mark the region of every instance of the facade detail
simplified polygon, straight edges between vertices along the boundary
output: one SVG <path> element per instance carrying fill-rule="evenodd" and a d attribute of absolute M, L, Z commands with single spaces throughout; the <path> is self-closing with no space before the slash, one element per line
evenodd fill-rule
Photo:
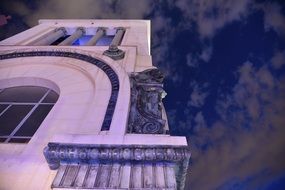
<path fill-rule="evenodd" d="M 49 35 L 45 36 L 44 36 L 29 44 L 29 45 L 40 46 L 44 45 L 48 45 L 55 41 L 59 38 L 65 36 L 66 36 L 67 33 L 65 28 L 63 27 L 59 27 L 61 28 L 57 28 L 52 31 Z"/>
<path fill-rule="evenodd" d="M 0 130 L 0 142 L 7 143 L 24 143 L 29 142 L 40 125 L 57 100 L 59 95 L 50 89 L 36 86 L 37 87 L 31 87 L 23 86 L 21 87 L 14 87 L 1 89 L 0 94 L 0 105 L 1 109 L 0 114 L 0 119 L 1 127 L 7 130 Z M 19 111 L 21 111 L 21 116 L 14 114 Z M 43 113 L 39 115 L 38 112 Z"/>
<path fill-rule="evenodd" d="M 114 72 L 110 66 L 99 60 L 90 56 L 74 52 L 62 51 L 37 51 L 33 50 L 35 51 L 21 52 L 22 51 L 4 54 L 0 54 L 0 60 L 17 58 L 22 57 L 44 56 L 52 56 L 65 57 L 77 59 L 88 62 L 95 65 L 101 69 L 108 77 L 111 83 L 111 90 L 112 90 L 110 98 L 108 103 L 106 112 L 103 123 L 101 129 L 102 131 L 107 130 L 109 130 L 114 111 L 116 105 L 119 89 L 119 83 L 117 74 Z"/>
<path fill-rule="evenodd" d="M 119 60 L 124 58 L 125 54 L 126 53 L 122 50 L 118 48 L 119 43 L 120 43 L 125 32 L 125 28 L 121 27 L 120 27 L 116 29 L 118 30 L 117 31 L 115 36 L 108 50 L 104 51 L 103 55 L 105 55 L 113 59 L 114 60 Z"/>
<path fill-rule="evenodd" d="M 50 169 L 58 169 L 61 162 L 64 163 L 76 164 L 81 163 L 85 164 L 92 163 L 108 161 L 117 162 L 124 162 L 147 161 L 149 162 L 160 161 L 177 162 L 182 161 L 188 158 L 189 159 L 188 149 L 184 147 L 162 146 L 155 146 L 133 145 L 95 145 L 67 144 L 53 143 L 49 143 L 47 147 L 44 150 L 44 154 L 47 161 L 49 165 Z"/>
<path fill-rule="evenodd" d="M 131 104 L 129 120 L 128 127 L 128 131 L 131 133 L 154 134 L 162 134 L 166 132 L 165 125 L 166 121 L 162 117 L 162 98 L 165 93 L 163 89 L 163 85 L 162 82 L 164 77 L 162 73 L 157 69 L 150 69 L 137 73 L 133 73 L 130 75 L 131 85 Z"/>
<path fill-rule="evenodd" d="M 96 32 L 96 34 L 84 45 L 89 46 L 96 45 L 96 44 L 100 38 L 104 36 L 106 33 L 106 28 L 100 27 L 99 27 Z"/>
<path fill-rule="evenodd" d="M 9 121 L 4 113 L 8 111 L 20 118 L 17 124 L 11 123 L 4 128 L 0 123 L 0 189 L 41 189 L 45 190 L 76 189 L 138 189 L 147 190 L 152 189 L 183 190 L 190 158 L 190 151 L 185 137 L 170 135 L 167 117 L 162 100 L 166 94 L 163 88 L 163 74 L 152 63 L 150 48 L 150 21 L 142 20 L 59 20 L 40 20 L 38 25 L 0 42 L 0 94 L 10 88 L 18 87 L 22 89 L 46 89 L 37 102 L 23 102 L 29 105 L 35 105 L 31 112 L 40 116 L 38 128 L 28 128 L 29 135 L 24 137 L 18 135 L 16 131 L 23 126 L 28 126 L 27 118 L 21 111 L 13 112 L 13 106 L 23 106 L 21 102 L 0 102 L 0 121 Z M 35 107 L 46 106 L 50 108 L 45 115 Z M 45 98 L 53 93 L 55 98 L 53 102 L 45 102 Z M 14 131 L 9 135 L 1 135 L 10 129 Z M 28 139 L 24 141 L 14 141 L 13 138 Z M 37 92 L 31 91 L 31 97 L 37 96 Z"/>
<path fill-rule="evenodd" d="M 103 55 L 105 55 L 113 59 L 114 60 L 119 60 L 124 58 L 125 54 L 125 52 L 119 49 L 118 48 L 116 45 L 111 45 L 108 50 L 104 51 Z"/>
<path fill-rule="evenodd" d="M 60 43 L 57 45 L 61 46 L 72 45 L 73 42 L 82 36 L 86 33 L 84 28 L 82 27 L 78 27 L 80 28 L 77 28 L 75 32 L 70 36 Z"/>

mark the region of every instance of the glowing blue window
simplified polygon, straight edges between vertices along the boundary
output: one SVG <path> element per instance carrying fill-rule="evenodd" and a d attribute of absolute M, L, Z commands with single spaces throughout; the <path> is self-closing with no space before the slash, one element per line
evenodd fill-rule
<path fill-rule="evenodd" d="M 100 38 L 96 44 L 96 46 L 109 46 L 111 43 L 114 37 L 113 35 L 111 36 L 104 36 Z"/>
<path fill-rule="evenodd" d="M 114 35 L 110 36 L 104 36 L 99 39 L 96 44 L 96 46 L 109 46 L 111 43 L 114 37 Z M 91 35 L 85 35 L 81 37 L 75 41 L 72 45 L 75 46 L 81 46 L 86 44 L 93 36 Z"/>
<path fill-rule="evenodd" d="M 75 41 L 72 45 L 75 46 L 81 46 L 86 44 L 92 37 L 92 35 L 85 35 L 81 37 Z"/>

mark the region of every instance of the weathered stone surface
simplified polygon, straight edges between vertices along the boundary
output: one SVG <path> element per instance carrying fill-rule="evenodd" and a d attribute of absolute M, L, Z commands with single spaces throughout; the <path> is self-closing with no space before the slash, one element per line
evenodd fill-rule
<path fill-rule="evenodd" d="M 100 145 L 89 145 L 71 144 L 49 143 L 47 147 L 44 150 L 44 155 L 51 169 L 57 169 L 61 162 L 70 163 L 92 163 L 100 161 L 114 161 L 118 162 L 137 161 L 168 161 L 177 162 L 182 161 L 189 158 L 190 155 L 187 147 L 183 146 L 155 146 L 155 147 L 139 145 Z"/>
<path fill-rule="evenodd" d="M 45 157 L 51 169 L 57 169 L 59 168 L 57 176 L 54 180 L 53 186 L 57 185 L 57 187 L 77 187 L 81 184 L 85 187 L 91 188 L 96 187 L 103 188 L 120 186 L 125 188 L 128 183 L 131 188 L 145 188 L 154 187 L 152 189 L 159 188 L 175 189 L 177 183 L 177 189 L 183 189 L 185 177 L 187 170 L 190 154 L 187 146 L 173 146 L 159 145 L 153 146 L 147 145 L 94 145 L 49 143 L 47 147 L 44 150 Z M 79 165 L 77 169 L 72 165 Z M 85 165 L 88 165 L 89 169 L 85 169 Z M 176 175 L 176 180 L 172 179 Z M 66 164 L 71 166 L 66 167 Z M 84 179 L 79 179 L 85 176 Z M 62 177 L 62 180 L 57 179 Z M 120 179 L 117 177 L 121 175 Z M 154 181 L 151 180 L 152 177 Z"/>
<path fill-rule="evenodd" d="M 163 85 L 162 82 L 164 77 L 162 73 L 157 69 L 149 69 L 142 72 L 137 73 L 133 73 L 130 75 L 131 87 L 131 105 L 129 118 L 128 125 L 128 132 L 132 133 L 155 134 L 164 134 L 165 132 L 164 126 L 166 121 L 162 119 L 162 99 L 165 93 L 163 89 Z"/>
<path fill-rule="evenodd" d="M 105 55 L 113 59 L 114 60 L 119 60 L 124 58 L 125 54 L 125 52 L 117 47 L 116 45 L 110 45 L 109 49 L 103 52 L 103 55 Z"/>
<path fill-rule="evenodd" d="M 107 163 L 85 164 L 65 164 L 61 165 L 55 178 L 53 182 L 52 188 L 55 189 L 59 188 L 78 189 L 136 189 L 157 190 L 161 189 L 174 190 L 179 189 L 176 183 L 175 178 L 175 168 L 167 163 L 163 162 L 157 164 L 153 164 L 141 162 L 125 165 L 126 164 L 115 163 L 109 162 L 111 163 Z"/>

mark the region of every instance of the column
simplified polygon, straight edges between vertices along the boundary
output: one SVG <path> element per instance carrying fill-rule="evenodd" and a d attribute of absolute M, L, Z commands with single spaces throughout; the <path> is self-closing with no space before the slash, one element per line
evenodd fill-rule
<path fill-rule="evenodd" d="M 118 46 L 120 43 L 123 37 L 125 30 L 126 29 L 122 27 L 118 27 L 114 38 L 113 39 L 109 47 L 109 49 L 104 51 L 103 54 L 104 55 L 109 57 L 116 61 L 117 60 L 123 59 L 125 55 L 125 52 L 122 50 L 118 48 Z"/>
<path fill-rule="evenodd" d="M 122 39 L 123 35 L 125 31 L 125 28 L 121 27 L 118 27 L 114 38 L 113 39 L 110 46 L 118 46 L 120 43 Z"/>
<path fill-rule="evenodd" d="M 34 42 L 33 42 L 30 44 L 29 45 L 39 46 L 44 45 L 49 45 L 51 44 L 59 38 L 66 35 L 66 31 L 65 28 L 61 27 L 56 29 L 51 33 L 44 37 Z"/>
<path fill-rule="evenodd" d="M 70 36 L 60 43 L 59 42 L 58 46 L 63 46 L 72 45 L 72 43 L 83 35 L 85 34 L 85 30 L 81 27 L 80 28 L 76 28 L 78 29 Z"/>
<path fill-rule="evenodd" d="M 84 45 L 87 46 L 92 46 L 96 45 L 97 41 L 103 36 L 106 34 L 106 28 L 100 27 L 99 27 L 96 32 L 96 34 Z"/>

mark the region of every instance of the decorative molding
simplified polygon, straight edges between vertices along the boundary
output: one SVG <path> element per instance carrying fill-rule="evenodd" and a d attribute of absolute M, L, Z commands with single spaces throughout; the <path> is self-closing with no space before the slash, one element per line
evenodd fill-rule
<path fill-rule="evenodd" d="M 98 27 L 96 31 L 96 33 L 100 31 L 103 31 L 103 35 L 106 35 L 108 27 Z M 95 35 L 96 35 L 96 34 L 95 33 Z"/>
<path fill-rule="evenodd" d="M 74 51 L 72 52 L 67 49 L 55 49 L 51 51 L 39 49 L 35 50 L 27 49 L 29 50 L 17 50 L 5 52 L 1 52 L 0 55 L 0 60 L 10 59 L 24 57 L 44 56 L 65 57 L 76 59 L 90 63 L 96 66 L 104 72 L 108 77 L 111 83 L 111 95 L 108 104 L 103 123 L 101 127 L 101 131 L 109 130 L 117 101 L 119 90 L 119 81 L 118 76 L 115 72 L 109 65 L 98 59 L 90 55 L 83 54 L 82 52 L 78 52 Z"/>
<path fill-rule="evenodd" d="M 122 30 L 124 33 L 126 30 L 126 28 L 124 27 L 115 27 L 115 28 L 117 31 Z"/>
<path fill-rule="evenodd" d="M 117 47 L 116 45 L 110 45 L 108 50 L 105 50 L 103 53 L 103 55 L 107 56 L 114 60 L 120 60 L 124 58 L 125 54 L 125 52 Z"/>
<path fill-rule="evenodd" d="M 48 145 L 44 150 L 44 155 L 49 165 L 50 169 L 58 169 L 61 162 L 68 163 L 86 163 L 88 164 L 100 162 L 125 162 L 140 161 L 157 162 L 164 161 L 175 162 L 179 162 L 190 158 L 190 153 L 187 146 L 166 146 L 162 145 L 158 146 L 136 145 L 93 145 L 72 144 L 52 143 L 48 143 Z"/>
<path fill-rule="evenodd" d="M 79 27 L 75 30 L 77 31 L 77 30 L 82 32 L 82 35 L 85 35 L 86 33 L 86 31 L 84 27 Z"/>
<path fill-rule="evenodd" d="M 68 35 L 67 34 L 67 32 L 65 28 L 63 27 L 59 27 L 61 28 L 56 28 L 55 31 L 56 32 L 60 30 L 63 32 L 64 36 Z"/>
<path fill-rule="evenodd" d="M 128 132 L 131 133 L 154 134 L 163 134 L 166 132 L 164 128 L 166 121 L 162 119 L 162 99 L 165 93 L 162 82 L 164 78 L 163 74 L 157 69 L 149 69 L 142 72 L 137 73 L 133 73 L 130 75 L 131 89 L 131 106 L 129 115 L 128 128 Z"/>

